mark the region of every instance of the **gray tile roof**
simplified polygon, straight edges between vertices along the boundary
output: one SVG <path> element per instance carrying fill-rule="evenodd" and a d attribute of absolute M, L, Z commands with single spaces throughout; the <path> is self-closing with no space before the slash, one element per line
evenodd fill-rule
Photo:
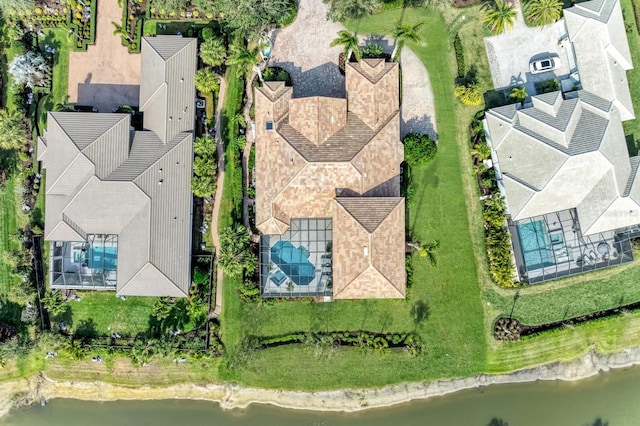
<path fill-rule="evenodd" d="M 160 135 L 153 131 L 130 131 L 130 116 L 126 114 L 82 113 L 49 113 L 49 126 L 39 144 L 39 157 L 47 171 L 45 223 L 45 239 L 57 241 L 83 241 L 90 234 L 118 234 L 117 294 L 126 295 L 161 296 L 189 296 L 190 270 L 192 199 L 190 184 L 192 173 L 194 106 L 195 97 L 193 79 L 196 60 L 196 40 L 170 36 L 144 40 L 142 55 L 141 102 L 146 95 L 148 104 L 144 117 L 146 128 L 156 127 Z M 184 114 L 177 120 L 170 120 L 171 114 L 177 115 Z M 171 104 L 161 106 L 159 99 Z M 155 115 L 159 110 L 164 116 Z"/>
<path fill-rule="evenodd" d="M 564 100 L 555 96 L 544 95 L 542 99 L 533 98 L 532 107 L 519 110 L 510 118 L 495 109 L 487 111 L 487 127 L 492 145 L 494 158 L 503 178 L 508 208 L 513 218 L 518 220 L 537 215 L 577 207 L 584 235 L 633 224 L 625 223 L 620 211 L 628 207 L 629 203 L 640 206 L 640 183 L 638 187 L 637 199 L 628 197 L 626 203 L 617 201 L 633 193 L 637 179 L 639 159 L 630 160 L 618 110 L 612 107 L 612 103 L 582 90 L 575 98 Z"/>
<path fill-rule="evenodd" d="M 143 74 L 140 87 L 140 110 L 145 113 L 145 128 L 154 132 L 163 143 L 170 141 L 179 133 L 192 130 L 195 113 L 195 94 L 194 77 L 197 65 L 197 39 L 171 36 L 143 37 L 142 44 L 142 62 L 141 67 Z"/>
<path fill-rule="evenodd" d="M 620 111 L 623 120 L 634 119 L 633 106 L 625 71 L 633 67 L 621 9 L 618 0 L 592 0 L 587 2 L 579 3 L 572 7 L 564 10 L 564 17 L 567 30 L 575 52 L 578 70 L 582 86 L 586 90 L 600 97 L 613 102 Z"/>

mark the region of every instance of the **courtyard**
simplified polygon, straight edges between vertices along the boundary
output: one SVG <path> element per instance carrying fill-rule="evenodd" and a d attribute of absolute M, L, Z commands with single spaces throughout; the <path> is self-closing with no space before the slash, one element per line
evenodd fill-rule
<path fill-rule="evenodd" d="M 120 22 L 122 18 L 122 10 L 115 1 L 98 2 L 96 33 L 96 45 L 89 46 L 86 52 L 70 52 L 69 59 L 68 92 L 70 103 L 93 106 L 101 112 L 111 112 L 113 108 L 123 105 L 132 105 L 137 106 L 139 95 L 140 73 L 140 54 L 129 54 L 127 47 L 122 46 L 120 36 L 113 34 L 114 28 L 112 22 Z"/>

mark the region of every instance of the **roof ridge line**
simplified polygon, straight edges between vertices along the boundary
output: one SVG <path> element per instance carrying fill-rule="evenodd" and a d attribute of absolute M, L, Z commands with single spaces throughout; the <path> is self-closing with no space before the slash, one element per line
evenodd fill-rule
<path fill-rule="evenodd" d="M 392 119 L 399 115 L 401 109 L 398 109 L 392 114 L 375 130 L 372 129 L 374 133 L 358 151 L 357 151 L 349 162 L 353 162 L 353 161 L 369 144 L 374 138 L 380 134 L 382 130 L 388 126 Z M 358 115 L 354 113 L 355 116 L 362 121 Z"/>
<path fill-rule="evenodd" d="M 129 181 L 138 186 L 134 181 L 139 178 L 142 174 L 146 172 L 152 167 L 183 143 L 189 135 L 193 136 L 193 133 L 189 132 L 178 132 L 176 136 L 184 133 L 185 137 L 183 138 L 172 147 L 153 162 L 149 166 L 136 176 Z M 153 133 L 157 137 L 159 136 L 150 130 L 146 130 L 141 132 L 146 132 Z M 110 181 L 108 175 L 105 179 L 105 181 Z M 112 180 L 115 182 L 119 182 L 119 180 Z M 163 143 L 163 146 L 166 146 L 167 143 Z M 110 175 L 116 171 L 114 170 Z"/>
<path fill-rule="evenodd" d="M 78 158 L 80 155 L 90 162 L 93 166 L 94 167 L 94 171 L 93 175 L 95 175 L 95 163 L 90 159 L 81 151 L 80 150 L 77 154 L 67 166 L 60 174 L 56 180 L 50 185 L 52 186 L 47 185 L 48 189 L 45 191 L 45 195 L 49 193 L 51 189 L 53 189 L 60 180 L 71 167 Z"/>
<path fill-rule="evenodd" d="M 124 120 L 128 118 L 130 121 L 130 114 L 124 113 L 104 113 L 106 114 L 115 116 L 118 115 L 123 114 L 122 118 L 115 123 L 110 127 L 105 130 L 98 136 L 92 141 L 88 144 L 82 149 L 80 151 L 84 154 L 85 149 L 86 150 L 90 147 L 99 139 L 105 135 L 110 131 L 112 130 Z"/>

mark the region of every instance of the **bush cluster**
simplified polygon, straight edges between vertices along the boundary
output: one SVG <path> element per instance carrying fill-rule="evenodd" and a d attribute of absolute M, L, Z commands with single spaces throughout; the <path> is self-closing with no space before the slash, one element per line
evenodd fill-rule
<path fill-rule="evenodd" d="M 404 155 L 406 163 L 411 167 L 419 166 L 429 161 L 435 157 L 437 150 L 437 143 L 428 136 L 428 135 L 416 133 L 409 133 L 403 138 L 404 150 Z"/>
<path fill-rule="evenodd" d="M 457 76 L 463 79 L 466 73 L 466 69 L 463 49 L 459 33 L 456 33 L 454 37 L 453 43 L 457 64 Z"/>
<path fill-rule="evenodd" d="M 560 89 L 560 85 L 557 79 L 553 78 L 548 80 L 534 83 L 536 94 L 540 94 L 558 91 Z"/>
<path fill-rule="evenodd" d="M 494 195 L 484 201 L 485 239 L 490 273 L 495 283 L 502 287 L 514 287 L 518 284 L 514 281 L 515 275 L 515 270 L 512 259 L 511 250 L 511 239 L 507 228 L 505 225 L 506 218 L 504 210 L 504 199 L 499 195 Z"/>
<path fill-rule="evenodd" d="M 363 331 L 339 331 L 335 332 L 297 332 L 279 336 L 259 337 L 253 337 L 257 344 L 258 348 L 266 348 L 294 344 L 299 344 L 330 340 L 330 346 L 336 347 L 341 346 L 348 346 L 365 348 L 379 350 L 384 350 L 394 348 L 403 348 L 413 355 L 419 354 L 423 349 L 423 345 L 422 340 L 419 335 L 412 333 L 389 333 L 385 334 Z"/>

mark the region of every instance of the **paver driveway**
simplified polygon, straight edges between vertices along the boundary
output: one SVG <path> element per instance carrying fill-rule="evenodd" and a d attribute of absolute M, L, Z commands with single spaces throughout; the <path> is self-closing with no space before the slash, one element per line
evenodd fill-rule
<path fill-rule="evenodd" d="M 96 107 L 102 112 L 110 112 L 112 108 L 125 104 L 132 105 L 138 105 L 140 77 L 140 54 L 129 54 L 126 47 L 121 45 L 120 35 L 113 35 L 114 28 L 111 21 L 120 23 L 122 19 L 122 10 L 118 5 L 116 0 L 99 0 L 97 4 L 97 11 L 96 44 L 88 47 L 87 52 L 71 52 L 70 57 L 68 87 L 69 93 L 69 102 L 84 105 L 92 105 Z"/>
<path fill-rule="evenodd" d="M 337 97 L 345 97 L 344 78 L 340 73 L 337 64 L 341 46 L 330 48 L 330 43 L 344 26 L 326 20 L 328 6 L 321 0 L 300 0 L 297 20 L 291 25 L 281 30 L 275 30 L 271 35 L 273 47 L 270 65 L 282 67 L 290 73 L 292 79 L 294 97 L 320 96 Z M 420 59 L 406 47 L 402 52 L 401 59 L 403 78 L 403 102 L 401 114 L 401 132 L 402 136 L 411 131 L 428 134 L 436 138 L 434 100 L 428 74 Z M 388 54 L 393 50 L 393 42 L 384 38 L 376 41 L 384 46 Z M 361 36 L 361 44 L 368 36 Z"/>
<path fill-rule="evenodd" d="M 517 9 L 518 16 L 512 29 L 496 36 L 486 37 L 484 41 L 495 89 L 499 89 L 524 85 L 527 92 L 531 95 L 535 93 L 534 84 L 539 81 L 547 80 L 554 77 L 561 79 L 570 74 L 575 66 L 575 61 L 570 43 L 558 43 L 567 35 L 563 19 L 547 27 L 528 27 L 525 23 L 520 9 Z M 559 59 L 559 66 L 558 70 L 534 74 L 530 73 L 529 64 L 531 60 L 550 56 Z"/>

